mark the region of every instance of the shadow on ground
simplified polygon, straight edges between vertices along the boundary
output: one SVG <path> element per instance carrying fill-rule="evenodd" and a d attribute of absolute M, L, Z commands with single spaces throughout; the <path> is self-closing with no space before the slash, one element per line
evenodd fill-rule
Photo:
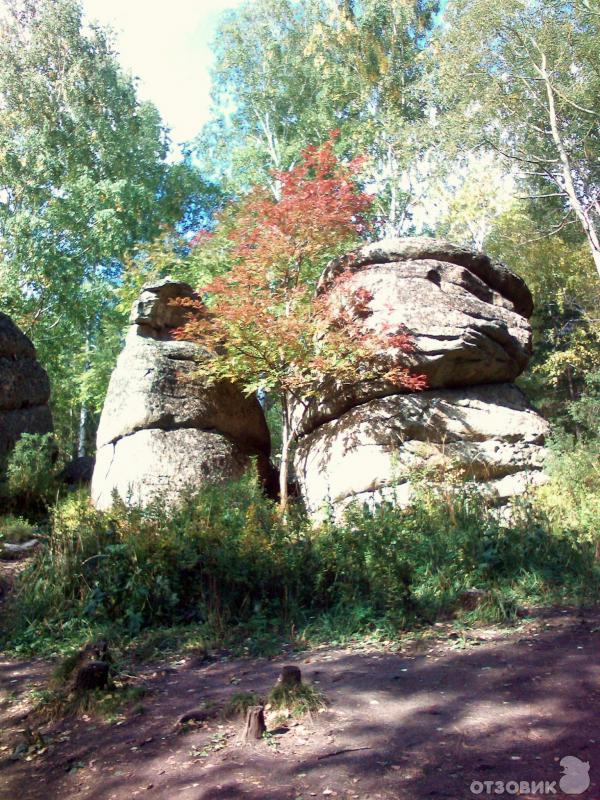
<path fill-rule="evenodd" d="M 0 799 L 37 800 L 46 799 L 125 800 L 136 796 L 168 800 L 284 800 L 315 797 L 414 800 L 422 798 L 472 798 L 471 782 L 481 782 L 486 797 L 486 782 L 549 782 L 560 798 L 561 758 L 571 755 L 591 764 L 591 786 L 581 797 L 590 800 L 600 799 L 600 612 L 555 611 L 511 633 L 485 630 L 471 633 L 468 639 L 413 643 L 399 653 L 325 648 L 295 657 L 307 679 L 316 680 L 330 703 L 326 711 L 290 724 L 289 730 L 248 747 L 238 742 L 240 724 L 211 721 L 185 735 L 176 731 L 177 718 L 202 702 L 222 704 L 236 691 L 266 692 L 274 683 L 283 661 L 220 661 L 209 664 L 180 664 L 174 672 L 148 673 L 145 677 L 151 692 L 142 715 L 131 715 L 119 726 L 90 720 L 72 720 L 44 729 L 52 743 L 47 752 L 29 762 L 8 760 L 6 750 L 0 763 Z M 17 665 L 0 665 L 0 682 L 24 669 Z M 541 793 L 527 793 L 522 786 L 521 797 L 539 797 Z M 6 735 L 13 723 L 5 712 Z"/>

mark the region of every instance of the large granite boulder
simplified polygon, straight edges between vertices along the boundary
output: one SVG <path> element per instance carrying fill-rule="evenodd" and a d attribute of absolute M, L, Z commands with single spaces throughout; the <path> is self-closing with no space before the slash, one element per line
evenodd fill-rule
<path fill-rule="evenodd" d="M 473 251 L 444 240 L 427 237 L 396 237 L 382 240 L 364 245 L 332 261 L 322 274 L 318 287 L 319 292 L 325 291 L 332 286 L 334 279 L 345 271 L 355 272 L 374 265 L 392 263 L 402 263 L 424 260 L 432 260 L 462 267 L 481 280 L 485 287 L 483 291 L 485 299 L 495 304 L 504 306 L 527 318 L 531 316 L 533 309 L 532 295 L 524 281 L 501 263 L 492 261 L 485 253 Z M 473 286 L 480 286 L 474 293 L 481 290 L 481 285 L 474 282 Z"/>
<path fill-rule="evenodd" d="M 254 456 L 266 479 L 269 468 L 270 438 L 263 412 L 256 398 L 245 397 L 239 389 L 224 381 L 208 388 L 202 378 L 202 363 L 208 357 L 199 345 L 174 339 L 173 330 L 184 323 L 187 311 L 170 303 L 176 297 L 193 297 L 193 290 L 186 284 L 168 279 L 145 287 L 133 307 L 126 342 L 111 379 L 97 434 L 97 453 L 92 484 L 92 498 L 97 507 L 105 508 L 111 505 L 114 492 L 131 505 L 145 505 L 159 495 L 169 504 L 176 503 L 186 489 L 239 477 Z"/>
<path fill-rule="evenodd" d="M 432 478 L 445 474 L 480 483 L 502 501 L 525 492 L 528 486 L 537 485 L 544 479 L 542 470 L 545 456 L 544 442 L 548 432 L 548 424 L 531 408 L 522 392 L 511 383 L 459 389 L 440 390 L 384 397 L 357 406 L 300 439 L 295 456 L 295 470 L 309 511 L 316 512 L 325 505 L 342 506 L 353 500 L 370 501 L 387 497 L 405 504 L 411 497 L 411 477 L 419 472 Z"/>
<path fill-rule="evenodd" d="M 319 294 L 327 293 L 334 309 L 350 304 L 358 292 L 371 297 L 363 319 L 364 330 L 382 338 L 387 333 L 408 331 L 413 350 L 402 359 L 414 373 L 425 376 L 428 389 L 446 388 L 512 381 L 524 370 L 531 354 L 532 330 L 527 318 L 532 312 L 531 295 L 523 281 L 502 265 L 494 263 L 485 255 L 468 251 L 441 240 L 422 238 L 396 238 L 368 245 L 333 261 L 322 275 L 317 290 Z M 324 382 L 302 413 L 301 431 L 306 432 L 366 400 L 398 393 L 398 387 L 382 381 L 357 382 L 349 385 L 330 379 Z M 391 361 L 397 357 L 397 350 L 391 348 L 381 356 Z M 336 281 L 343 273 L 344 281 Z"/>
<path fill-rule="evenodd" d="M 52 430 L 52 418 L 48 403 L 50 396 L 50 386 L 47 374 L 37 360 L 34 346 L 30 340 L 13 322 L 8 316 L 0 313 L 0 458 L 6 456 L 23 433 L 45 434 Z"/>
<path fill-rule="evenodd" d="M 321 277 L 317 290 L 335 310 L 350 308 L 360 296 L 362 328 L 384 342 L 386 334 L 408 333 L 413 350 L 401 358 L 414 374 L 425 376 L 428 390 L 413 395 L 382 379 L 342 384 L 330 375 L 303 405 L 298 404 L 293 414 L 299 435 L 294 466 L 308 510 L 315 511 L 326 502 L 342 506 L 351 499 L 375 499 L 392 494 L 399 502 L 411 495 L 409 474 L 415 470 L 458 470 L 463 477 L 484 483 L 500 500 L 523 492 L 527 485 L 543 480 L 544 440 L 548 426 L 511 382 L 526 368 L 531 352 L 531 294 L 522 280 L 505 267 L 480 254 L 444 241 L 426 238 L 395 238 L 367 245 L 331 262 Z M 381 348 L 382 363 L 397 361 L 398 350 Z"/>

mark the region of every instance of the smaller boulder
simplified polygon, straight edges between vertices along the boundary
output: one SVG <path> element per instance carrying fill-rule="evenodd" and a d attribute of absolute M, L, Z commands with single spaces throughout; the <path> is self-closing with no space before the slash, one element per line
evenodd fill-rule
<path fill-rule="evenodd" d="M 48 403 L 50 395 L 50 386 L 47 374 L 37 360 L 35 348 L 30 340 L 14 323 L 7 315 L 0 313 L 0 457 L 5 457 L 11 450 L 23 433 L 44 434 L 52 431 L 52 418 Z"/>

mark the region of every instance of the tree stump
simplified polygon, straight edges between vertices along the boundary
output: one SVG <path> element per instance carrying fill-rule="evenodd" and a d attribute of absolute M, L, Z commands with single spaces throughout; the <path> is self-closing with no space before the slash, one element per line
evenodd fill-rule
<path fill-rule="evenodd" d="M 109 679 L 111 658 L 108 652 L 108 647 L 105 641 L 87 644 L 76 656 L 69 678 L 69 691 L 82 692 L 106 688 Z"/>
<path fill-rule="evenodd" d="M 284 666 L 281 671 L 278 682 L 284 689 L 293 689 L 300 685 L 302 681 L 301 670 L 295 666 Z"/>
<path fill-rule="evenodd" d="M 260 740 L 265 732 L 266 728 L 264 717 L 264 707 L 260 705 L 249 707 L 247 711 L 244 729 L 241 739 L 245 742 Z"/>
<path fill-rule="evenodd" d="M 102 689 L 106 687 L 108 683 L 109 671 L 109 664 L 104 661 L 90 660 L 83 664 L 76 673 L 73 685 L 76 692 L 88 691 L 96 689 Z"/>

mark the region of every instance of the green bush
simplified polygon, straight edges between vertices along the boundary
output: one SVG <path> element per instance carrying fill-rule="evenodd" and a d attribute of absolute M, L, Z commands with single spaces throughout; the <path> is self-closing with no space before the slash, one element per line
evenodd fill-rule
<path fill-rule="evenodd" d="M 545 510 L 553 530 L 557 532 L 568 531 L 580 540 L 585 540 L 595 549 L 596 559 L 600 561 L 600 438 L 593 438 L 587 441 L 576 441 L 569 437 L 564 437 L 554 442 L 548 468 L 550 475 L 550 482 L 542 488 L 539 495 L 541 507 Z"/>
<path fill-rule="evenodd" d="M 94 510 L 85 496 L 72 496 L 58 504 L 53 513 L 52 530 L 47 549 L 33 562 L 18 598 L 19 613 L 31 620 L 76 615 L 92 621 L 114 623 L 134 634 L 146 626 L 177 622 L 209 622 L 218 630 L 256 614 L 286 618 L 291 597 L 303 600 L 306 573 L 310 571 L 308 542 L 297 540 L 292 544 L 290 531 L 281 522 L 275 505 L 264 499 L 254 476 L 226 487 L 210 487 L 169 516 L 159 504 L 142 511 L 118 506 L 106 514 Z"/>
<path fill-rule="evenodd" d="M 284 522 L 276 505 L 263 497 L 256 477 L 248 476 L 237 483 L 205 489 L 169 515 L 159 504 L 142 511 L 119 506 L 104 514 L 92 508 L 86 496 L 70 496 L 55 507 L 48 544 L 23 574 L 14 603 L 9 640 L 26 649 L 40 649 L 44 641 L 110 634 L 130 638 L 150 629 L 184 628 L 189 625 L 203 641 L 241 640 L 244 652 L 253 653 L 270 646 L 283 631 L 305 631 L 305 636 L 339 642 L 350 636 L 380 630 L 391 636 L 399 629 L 461 612 L 461 594 L 474 587 L 485 591 L 485 599 L 472 614 L 494 620 L 514 616 L 519 604 L 552 600 L 593 598 L 600 584 L 595 545 L 582 527 L 558 527 L 542 513 L 525 504 L 515 511 L 511 524 L 504 523 L 478 492 L 466 485 L 441 495 L 423 488 L 411 509 L 403 510 L 385 503 L 373 510 L 351 506 L 341 522 L 329 521 L 317 527 L 297 513 Z"/>
<path fill-rule="evenodd" d="M 38 533 L 38 529 L 27 520 L 21 517 L 7 515 L 0 518 L 0 541 L 3 541 L 15 544 L 20 544 L 32 539 Z"/>
<path fill-rule="evenodd" d="M 568 409 L 569 416 L 576 424 L 581 432 L 589 439 L 600 438 L 600 370 L 594 370 L 586 375 L 584 390 L 579 399 L 569 404 Z"/>
<path fill-rule="evenodd" d="M 589 579 L 589 588 L 598 587 L 599 574 L 594 564 L 593 549 L 581 531 L 552 531 L 545 516 L 526 504 L 514 510 L 512 523 L 504 522 L 494 508 L 489 507 L 478 490 L 465 484 L 441 495 L 430 489 L 421 489 L 413 506 L 404 511 L 387 502 L 372 510 L 359 507 L 350 508 L 341 524 L 330 524 L 316 539 L 319 591 L 328 596 L 333 607 L 359 610 L 365 620 L 365 608 L 373 620 L 385 619 L 401 625 L 416 618 L 429 621 L 456 608 L 463 592 L 472 587 L 510 592 L 514 586 L 533 581 L 542 592 L 572 591 Z"/>
<path fill-rule="evenodd" d="M 56 496 L 55 466 L 58 453 L 55 439 L 53 433 L 43 434 L 25 434 L 21 436 L 7 460 L 5 483 L 5 493 L 11 498 L 18 503 L 20 508 L 35 508 L 49 505 Z"/>

